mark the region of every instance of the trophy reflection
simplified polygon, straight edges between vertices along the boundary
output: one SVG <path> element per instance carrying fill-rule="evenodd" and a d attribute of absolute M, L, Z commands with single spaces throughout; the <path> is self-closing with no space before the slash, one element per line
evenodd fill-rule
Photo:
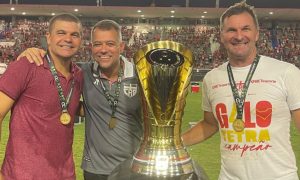
<path fill-rule="evenodd" d="M 203 170 L 193 162 L 182 142 L 181 137 L 181 124 L 184 111 L 186 97 L 191 76 L 193 63 L 192 56 L 192 52 L 181 44 L 170 41 L 158 41 L 145 46 L 135 54 L 134 61 L 142 92 L 142 101 L 144 128 L 144 135 L 140 147 L 128 164 L 130 167 L 130 172 L 123 171 L 122 180 L 127 175 L 128 179 L 176 179 L 180 180 L 191 179 L 208 179 Z M 118 177 L 121 177 L 120 172 Z"/>

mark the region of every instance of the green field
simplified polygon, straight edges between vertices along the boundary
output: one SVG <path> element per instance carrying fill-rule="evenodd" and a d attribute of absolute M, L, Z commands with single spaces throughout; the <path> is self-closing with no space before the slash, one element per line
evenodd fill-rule
<path fill-rule="evenodd" d="M 193 159 L 204 168 L 207 174 L 211 180 L 217 180 L 220 168 L 219 138 L 219 133 L 208 140 L 200 144 L 189 147 L 188 149 Z M 189 121 L 195 121 L 201 118 L 203 114 L 199 112 L 201 112 L 201 93 L 189 93 L 187 100 L 187 104 L 185 109 L 185 113 L 183 121 L 182 126 L 183 131 L 189 128 Z M 77 180 L 83 180 L 82 171 L 80 165 L 83 147 L 84 137 L 84 123 L 79 125 L 75 125 L 75 133 L 73 149 L 74 149 L 74 157 L 76 166 Z M 292 124 L 291 131 L 291 138 L 293 147 L 296 155 L 298 168 L 300 166 L 300 135 Z M 2 130 L 2 137 L 0 151 L 0 158 L 2 162 L 6 142 L 8 135 L 8 115 L 3 123 Z M 298 169 L 298 174 L 300 177 L 300 172 Z"/>

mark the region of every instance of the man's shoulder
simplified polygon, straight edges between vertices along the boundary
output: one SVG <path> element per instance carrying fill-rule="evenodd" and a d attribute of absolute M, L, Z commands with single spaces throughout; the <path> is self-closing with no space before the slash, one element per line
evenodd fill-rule
<path fill-rule="evenodd" d="M 214 69 L 209 70 L 207 74 L 214 74 L 218 72 L 222 72 L 226 71 L 227 73 L 227 66 L 228 62 L 229 61 L 225 62 L 217 67 L 213 68 Z"/>
<path fill-rule="evenodd" d="M 82 70 L 83 74 L 89 74 L 91 71 L 92 66 L 93 68 L 93 64 L 90 60 L 89 62 L 77 62 L 76 65 Z"/>
<path fill-rule="evenodd" d="M 27 70 L 33 69 L 39 67 L 34 64 L 35 63 L 30 63 L 26 57 L 23 57 L 18 60 L 16 60 L 12 62 L 7 66 L 7 70 L 9 70 L 6 72 L 14 71 L 18 71 L 19 73 Z"/>
<path fill-rule="evenodd" d="M 75 64 L 82 69 L 86 68 L 90 63 L 91 62 L 76 62 Z"/>
<path fill-rule="evenodd" d="M 278 67 L 278 69 L 285 70 L 283 69 L 288 68 L 294 66 L 294 64 L 284 61 L 276 59 L 272 57 L 261 55 L 261 59 L 260 63 L 262 63 L 266 66 L 264 67 L 270 68 L 274 68 Z"/>

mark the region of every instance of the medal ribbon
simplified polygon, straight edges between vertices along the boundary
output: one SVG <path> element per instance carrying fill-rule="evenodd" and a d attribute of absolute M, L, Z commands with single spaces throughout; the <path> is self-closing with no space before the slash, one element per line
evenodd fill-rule
<path fill-rule="evenodd" d="M 227 71 L 231 88 L 236 105 L 237 113 L 237 119 L 241 119 L 242 121 L 243 115 L 243 111 L 244 103 L 249 86 L 253 75 L 258 64 L 260 57 L 258 54 L 255 58 L 255 59 L 251 65 L 250 69 L 245 80 L 243 88 L 241 92 L 241 95 L 239 95 L 238 89 L 237 89 L 235 80 L 234 79 L 231 67 L 229 63 L 228 63 L 227 67 Z"/>
<path fill-rule="evenodd" d="M 61 106 L 62 108 L 62 112 L 67 112 L 67 108 L 70 101 L 70 99 L 72 95 L 75 82 L 74 78 L 72 79 L 70 92 L 68 94 L 67 98 L 65 98 L 59 78 L 57 72 L 53 63 L 50 59 L 49 55 L 47 53 L 46 58 L 50 67 L 50 70 L 54 78 L 58 92 L 59 97 Z"/>
<path fill-rule="evenodd" d="M 112 114 L 111 117 L 115 117 L 115 113 L 117 108 L 119 95 L 120 93 L 121 86 L 121 82 L 123 75 L 123 70 L 121 65 L 120 63 L 120 67 L 118 72 L 117 87 L 115 89 L 115 94 L 113 95 L 110 94 L 104 84 L 101 78 L 100 79 L 98 75 L 96 78 L 98 78 L 100 83 L 105 96 L 112 110 Z M 100 73 L 100 71 L 97 72 Z"/>

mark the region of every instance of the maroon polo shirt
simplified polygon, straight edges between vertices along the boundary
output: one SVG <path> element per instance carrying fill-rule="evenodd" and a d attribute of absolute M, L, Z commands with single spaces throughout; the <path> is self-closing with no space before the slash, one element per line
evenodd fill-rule
<path fill-rule="evenodd" d="M 66 97 L 70 90 L 72 80 L 74 77 L 75 83 L 68 110 L 72 118 L 70 125 L 63 125 L 59 120 L 62 111 L 56 85 L 46 60 L 44 60 L 44 65 L 38 67 L 34 64 L 30 64 L 25 57 L 19 61 L 13 62 L 8 66 L 7 70 L 0 79 L 0 90 L 15 101 L 11 111 L 11 115 L 9 127 L 10 133 L 7 145 L 5 156 L 1 170 L 6 180 L 12 179 L 17 180 L 31 179 L 32 180 L 71 180 L 75 179 L 75 171 L 72 150 L 74 117 L 77 110 L 82 89 L 82 85 L 83 79 L 82 72 L 74 63 L 71 68 L 73 76 L 67 80 L 63 75 L 58 72 L 59 79 L 65 96 Z"/>

